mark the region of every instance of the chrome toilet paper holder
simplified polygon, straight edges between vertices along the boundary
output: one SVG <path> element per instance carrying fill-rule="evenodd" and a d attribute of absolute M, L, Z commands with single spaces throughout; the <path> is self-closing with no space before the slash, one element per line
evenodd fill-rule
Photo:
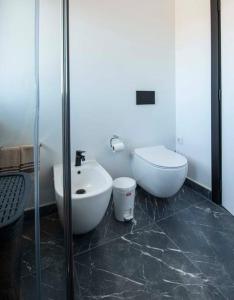
<path fill-rule="evenodd" d="M 120 140 L 120 137 L 117 135 L 113 135 L 111 139 L 110 140 L 110 146 L 113 150 L 113 140 Z"/>
<path fill-rule="evenodd" d="M 110 140 L 110 146 L 113 152 L 119 152 L 124 150 L 125 148 L 124 142 L 122 140 L 118 135 L 113 135 L 111 139 Z"/>

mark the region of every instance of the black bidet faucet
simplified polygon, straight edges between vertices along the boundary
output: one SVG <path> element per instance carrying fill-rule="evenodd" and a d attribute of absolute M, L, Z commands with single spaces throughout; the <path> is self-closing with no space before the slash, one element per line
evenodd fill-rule
<path fill-rule="evenodd" d="M 85 155 L 82 154 L 86 152 L 84 151 L 77 150 L 76 153 L 75 166 L 81 166 L 81 162 L 84 161 L 85 161 Z"/>

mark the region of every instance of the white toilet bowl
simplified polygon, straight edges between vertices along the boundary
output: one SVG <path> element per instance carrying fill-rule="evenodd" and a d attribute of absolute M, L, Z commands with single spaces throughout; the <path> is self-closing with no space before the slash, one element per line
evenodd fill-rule
<path fill-rule="evenodd" d="M 144 189 L 155 196 L 162 198 L 166 198 L 172 196 L 178 192 L 182 186 L 186 178 L 188 170 L 188 164 L 187 159 L 183 156 L 166 148 L 165 146 L 156 146 L 154 147 L 139 148 L 134 150 L 132 162 L 132 168 L 134 177 L 139 185 Z"/>

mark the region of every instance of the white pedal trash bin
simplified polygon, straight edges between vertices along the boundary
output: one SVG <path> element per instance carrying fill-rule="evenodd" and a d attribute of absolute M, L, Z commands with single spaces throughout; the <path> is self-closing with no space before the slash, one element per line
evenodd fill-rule
<path fill-rule="evenodd" d="M 136 182 L 134 179 L 126 177 L 122 177 L 114 180 L 113 185 L 113 193 L 114 209 L 115 217 L 118 221 L 122 221 L 123 222 L 132 220 L 134 217 L 134 208 L 135 196 Z"/>

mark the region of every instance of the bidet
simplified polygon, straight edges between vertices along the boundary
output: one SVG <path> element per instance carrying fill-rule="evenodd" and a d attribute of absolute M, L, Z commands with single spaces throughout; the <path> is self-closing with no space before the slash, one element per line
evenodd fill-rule
<path fill-rule="evenodd" d="M 112 186 L 113 180 L 106 170 L 95 160 L 90 160 L 85 162 L 80 166 L 76 166 L 72 165 L 71 169 L 72 187 L 72 220 L 73 234 L 84 234 L 94 229 L 101 221 L 106 211 L 110 201 L 112 190 Z M 62 164 L 54 166 L 54 183 L 55 193 L 59 216 L 62 223 L 63 223 L 63 187 Z"/>

